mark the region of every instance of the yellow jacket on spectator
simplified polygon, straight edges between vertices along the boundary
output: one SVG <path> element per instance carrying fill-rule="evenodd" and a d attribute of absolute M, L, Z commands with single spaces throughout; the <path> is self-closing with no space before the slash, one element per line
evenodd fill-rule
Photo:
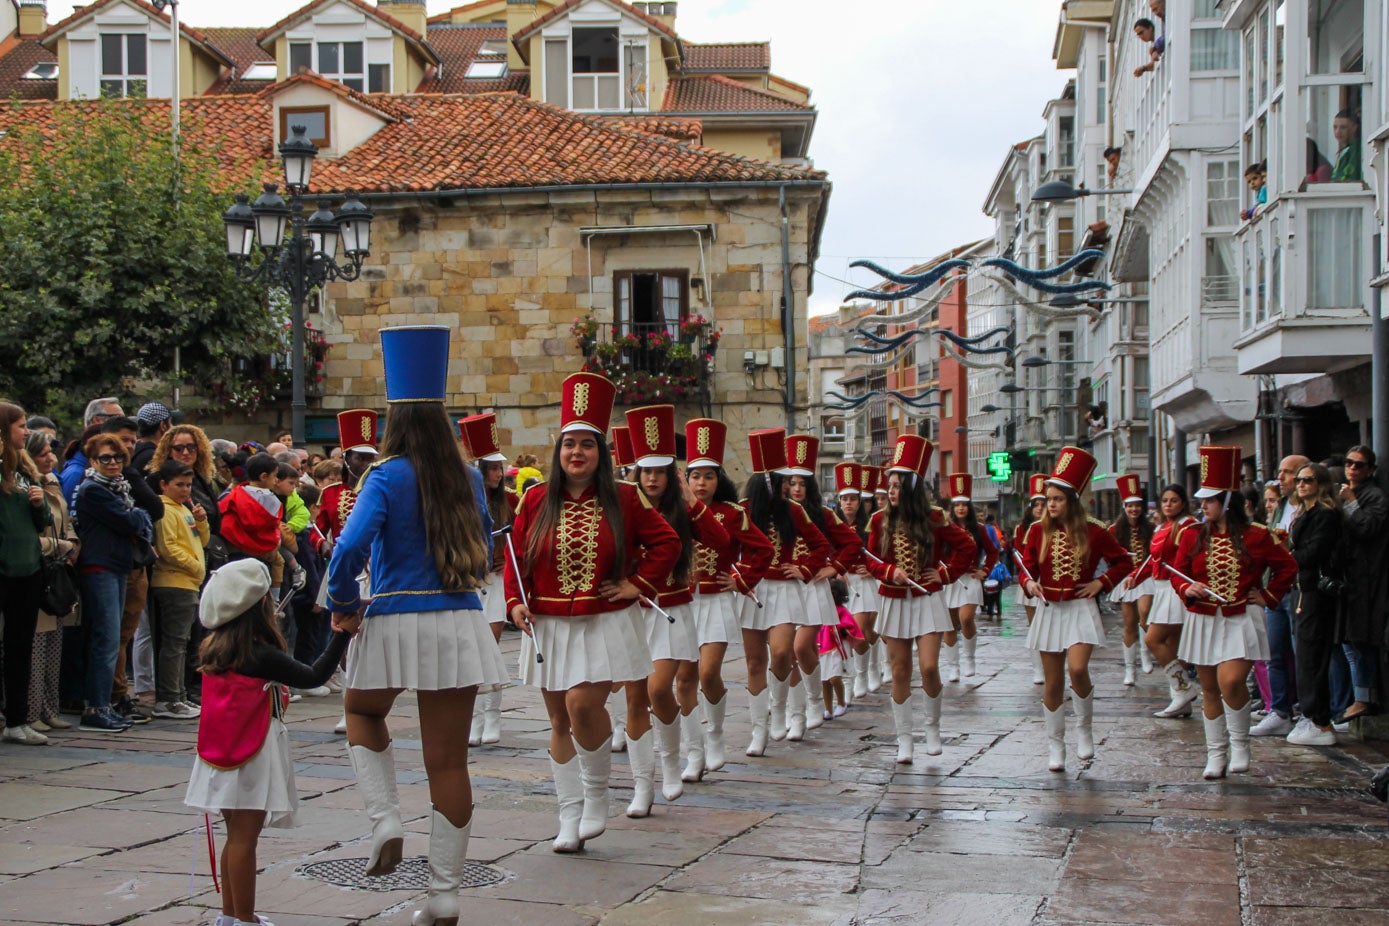
<path fill-rule="evenodd" d="M 175 587 L 196 591 L 201 587 L 206 571 L 204 548 L 210 540 L 211 532 L 206 520 L 197 522 L 190 510 L 166 497 L 161 497 L 164 504 L 164 517 L 155 524 L 155 545 L 158 555 L 151 577 L 151 585 L 155 587 Z"/>

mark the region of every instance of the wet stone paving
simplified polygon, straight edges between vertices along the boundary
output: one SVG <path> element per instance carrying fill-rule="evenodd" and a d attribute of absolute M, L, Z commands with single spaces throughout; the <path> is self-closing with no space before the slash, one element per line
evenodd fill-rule
<path fill-rule="evenodd" d="M 1368 777 L 1389 759 L 1389 742 L 1346 738 L 1338 748 L 1309 748 L 1255 738 L 1251 772 L 1211 784 L 1200 779 L 1205 759 L 1200 720 L 1157 720 L 1150 715 L 1166 703 L 1166 685 L 1158 672 L 1124 689 L 1116 615 L 1105 616 L 1111 645 L 1094 659 L 1096 758 L 1075 760 L 1073 725 L 1068 723 L 1069 768 L 1065 775 L 1047 772 L 1039 687 L 1032 685 L 1022 610 L 1008 603 L 1002 620 L 981 620 L 978 674 L 945 687 L 943 756 L 926 757 L 919 741 L 914 765 L 898 767 L 886 689 L 869 696 L 798 743 L 773 743 L 764 759 L 743 758 L 748 731 L 741 651 L 730 651 L 729 764 L 669 805 L 659 798 L 648 820 L 621 817 L 632 788 L 625 754 L 613 757 L 613 818 L 607 832 L 575 857 L 550 852 L 557 819 L 547 756 L 548 728 L 537 691 L 515 687 L 505 692 L 502 743 L 472 751 L 476 809 L 462 924 L 586 924 L 933 924 L 1246 924 L 1383 924 L 1389 920 L 1389 859 L 1385 808 L 1368 795 Z M 202 818 L 181 805 L 196 734 L 194 722 L 155 721 L 112 739 L 72 730 L 54 734 L 49 747 L 0 746 L 0 923 L 178 925 L 211 924 L 221 904 L 212 884 Z M 302 805 L 297 829 L 267 830 L 260 843 L 257 911 L 278 926 L 405 925 L 423 893 L 423 866 L 406 864 L 390 883 L 346 887 L 366 853 L 368 827 L 341 738 L 330 732 L 341 711 L 337 695 L 292 704 L 289 721 Z M 392 715 L 409 859 L 426 854 L 429 804 L 412 698 L 406 696 Z M 502 648 L 514 661 L 520 636 L 508 631 Z"/>

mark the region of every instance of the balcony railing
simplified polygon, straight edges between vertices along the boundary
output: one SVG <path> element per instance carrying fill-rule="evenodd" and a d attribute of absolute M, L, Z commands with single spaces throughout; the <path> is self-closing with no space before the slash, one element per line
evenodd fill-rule
<path fill-rule="evenodd" d="M 599 325 L 593 337 L 579 340 L 586 358 L 583 369 L 603 373 L 617 385 L 619 404 L 709 402 L 710 382 L 719 336 L 712 324 L 697 316 L 677 322 L 620 322 L 610 325 Z"/>

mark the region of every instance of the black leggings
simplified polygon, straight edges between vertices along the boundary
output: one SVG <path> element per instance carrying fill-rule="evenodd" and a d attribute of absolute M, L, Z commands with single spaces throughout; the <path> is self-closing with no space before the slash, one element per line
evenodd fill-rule
<path fill-rule="evenodd" d="M 42 569 L 29 576 L 19 577 L 0 576 L 0 610 L 4 616 L 3 647 L 4 651 L 3 662 L 6 724 L 15 727 L 25 724 L 29 717 L 29 691 L 32 669 L 32 651 L 40 597 L 43 586 Z"/>

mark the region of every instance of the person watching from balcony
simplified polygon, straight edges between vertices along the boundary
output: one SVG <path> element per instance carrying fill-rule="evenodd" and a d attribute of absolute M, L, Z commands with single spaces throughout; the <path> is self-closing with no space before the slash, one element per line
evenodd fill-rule
<path fill-rule="evenodd" d="M 1152 14 L 1158 18 L 1163 20 L 1165 25 L 1165 0 L 1149 0 L 1149 8 Z"/>
<path fill-rule="evenodd" d="M 1242 211 L 1241 217 L 1247 221 L 1252 219 L 1267 202 L 1267 169 L 1266 162 L 1257 162 L 1249 165 L 1244 173 L 1244 178 L 1251 192 L 1255 194 L 1254 202 L 1246 209 Z"/>
<path fill-rule="evenodd" d="M 1353 110 L 1345 109 L 1337 113 L 1333 120 L 1332 131 L 1338 145 L 1336 162 L 1330 178 L 1332 182 L 1358 182 L 1362 181 L 1360 130 L 1360 118 Z"/>
<path fill-rule="evenodd" d="M 1108 181 L 1112 184 L 1115 180 L 1117 176 L 1120 164 L 1122 153 L 1122 147 L 1110 146 L 1104 149 L 1103 156 L 1107 166 L 1106 173 Z"/>
<path fill-rule="evenodd" d="M 1308 185 L 1316 183 L 1322 183 L 1330 181 L 1332 174 L 1332 164 L 1324 157 L 1315 141 L 1309 137 L 1306 141 L 1306 151 L 1307 173 L 1299 190 L 1305 190 Z"/>
<path fill-rule="evenodd" d="M 1155 24 L 1151 19 L 1145 17 L 1137 20 L 1134 25 L 1134 31 L 1140 41 L 1150 44 L 1148 62 L 1134 69 L 1134 77 L 1141 77 L 1143 73 L 1153 71 L 1165 50 L 1165 33 L 1158 34 Z"/>

